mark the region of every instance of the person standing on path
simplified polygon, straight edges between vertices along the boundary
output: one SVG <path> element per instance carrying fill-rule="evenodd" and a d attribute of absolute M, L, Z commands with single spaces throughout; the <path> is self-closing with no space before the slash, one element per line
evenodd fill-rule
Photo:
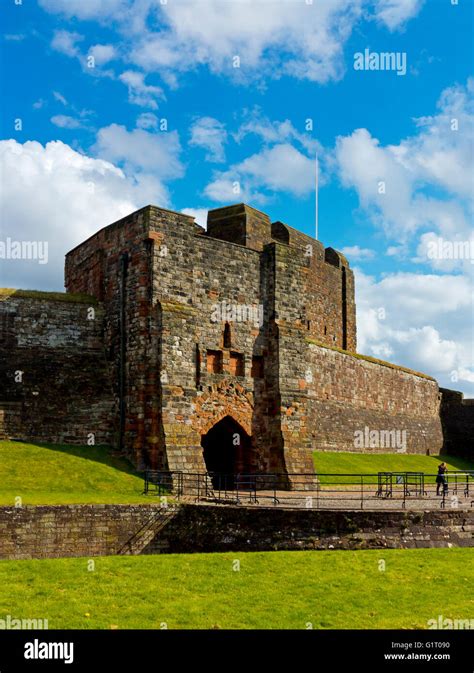
<path fill-rule="evenodd" d="M 446 475 L 447 471 L 447 466 L 445 462 L 444 462 L 439 465 L 438 469 L 438 473 L 436 479 L 437 488 L 436 495 L 439 496 L 440 494 L 440 490 L 441 484 L 443 487 L 443 495 L 447 494 L 448 487 Z"/>

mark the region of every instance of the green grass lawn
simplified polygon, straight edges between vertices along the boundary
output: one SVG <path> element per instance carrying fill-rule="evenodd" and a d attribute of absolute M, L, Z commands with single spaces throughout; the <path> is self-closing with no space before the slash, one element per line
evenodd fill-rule
<path fill-rule="evenodd" d="M 23 504 L 122 503 L 133 503 L 150 502 L 153 496 L 142 496 L 143 478 L 135 472 L 133 466 L 125 459 L 113 455 L 106 447 L 39 444 L 5 441 L 0 441 L 0 505 L 14 505 L 16 497 L 21 497 Z M 436 473 L 440 460 L 446 460 L 449 469 L 474 469 L 474 463 L 460 458 L 398 454 L 378 454 L 370 455 L 335 452 L 315 452 L 314 457 L 315 468 L 318 473 L 376 473 L 380 471 L 423 471 L 428 474 Z M 351 482 L 351 478 L 340 478 L 339 482 Z M 328 478 L 322 477 L 321 482 L 327 482 Z"/>
<path fill-rule="evenodd" d="M 143 496 L 143 479 L 134 472 L 133 466 L 125 459 L 112 455 L 107 448 L 94 446 L 78 446 L 44 445 L 0 440 L 0 505 L 14 505 L 16 497 L 22 497 L 22 504 L 121 503 L 131 503 L 150 502 L 150 496 Z"/>
<path fill-rule="evenodd" d="M 474 461 L 452 456 L 431 456 L 412 454 L 396 454 L 392 453 L 367 455 L 347 452 L 313 452 L 315 470 L 320 474 L 348 474 L 352 473 L 363 474 L 374 474 L 384 471 L 393 472 L 416 471 L 435 476 L 439 463 L 445 461 L 449 470 L 474 470 Z M 337 478 L 338 483 L 346 482 L 351 483 L 358 481 L 350 478 Z M 329 477 L 321 477 L 321 484 L 330 481 Z M 369 482 L 366 478 L 363 482 Z"/>
<path fill-rule="evenodd" d="M 169 628 L 288 629 L 305 629 L 310 622 L 315 629 L 327 628 L 346 629 L 427 628 L 427 620 L 436 618 L 474 619 L 474 549 L 449 549 L 234 553 L 95 558 L 95 570 L 89 571 L 87 558 L 22 561 L 0 561 L 0 617 L 48 619 L 51 629 L 74 628 L 138 628 L 157 629 L 165 622 Z M 240 561 L 240 571 L 233 570 L 235 560 Z M 385 571 L 380 571 L 381 561 L 385 561 Z"/>

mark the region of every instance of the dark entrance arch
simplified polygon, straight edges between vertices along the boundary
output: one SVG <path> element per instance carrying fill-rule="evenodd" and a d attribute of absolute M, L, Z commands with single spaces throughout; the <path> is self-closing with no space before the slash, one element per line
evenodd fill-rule
<path fill-rule="evenodd" d="M 214 489 L 223 488 L 231 489 L 235 487 L 235 474 L 248 474 L 251 470 L 251 438 L 240 425 L 230 416 L 226 416 L 213 426 L 202 438 L 203 455 L 207 471 L 211 474 Z"/>

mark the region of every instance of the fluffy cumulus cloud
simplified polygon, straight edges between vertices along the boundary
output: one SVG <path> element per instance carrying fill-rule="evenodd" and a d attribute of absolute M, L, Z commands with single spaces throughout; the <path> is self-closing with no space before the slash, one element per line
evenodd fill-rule
<path fill-rule="evenodd" d="M 284 142 L 262 150 L 246 158 L 241 162 L 234 165 L 229 170 L 219 174 L 208 184 L 205 190 L 205 194 L 214 201 L 223 202 L 238 198 L 263 203 L 275 192 L 284 192 L 301 197 L 307 195 L 314 187 L 315 164 L 313 159 L 307 156 L 290 144 Z"/>
<path fill-rule="evenodd" d="M 377 20 L 386 26 L 392 31 L 404 27 L 407 21 L 415 17 L 419 12 L 425 0 L 379 0 L 375 5 L 374 13 Z"/>
<path fill-rule="evenodd" d="M 238 172 L 248 177 L 252 184 L 258 187 L 262 186 L 273 191 L 286 191 L 298 196 L 302 196 L 310 192 L 314 187 L 314 160 L 306 156 L 292 145 L 283 143 L 264 150 L 247 158 L 235 167 Z"/>
<path fill-rule="evenodd" d="M 294 0 L 279 2 L 268 0 L 234 0 L 230 2 L 219 0 L 192 0 L 162 3 L 158 0 L 38 0 L 45 10 L 84 20 L 95 20 L 115 23 L 124 41 L 126 34 L 130 36 L 130 57 L 133 63 L 148 72 L 159 71 L 168 82 L 175 82 L 175 73 L 194 69 L 203 65 L 215 72 L 228 74 L 243 79 L 265 76 L 280 77 L 284 75 L 321 82 L 340 78 L 344 70 L 343 53 L 344 45 L 357 23 L 364 18 L 374 18 L 392 31 L 405 26 L 406 22 L 418 13 L 422 5 L 422 0 L 320 0 L 310 3 Z M 235 56 L 240 59 L 239 67 L 235 67 Z"/>
<path fill-rule="evenodd" d="M 121 125 L 112 124 L 99 130 L 94 150 L 97 155 L 109 161 L 123 165 L 136 172 L 147 172 L 159 178 L 173 179 L 183 176 L 184 168 L 179 158 L 181 147 L 177 131 L 152 133 L 142 128 L 137 128 L 130 131 Z"/>
<path fill-rule="evenodd" d="M 458 84 L 444 90 L 441 95 L 437 104 L 437 114 L 415 120 L 421 133 L 403 141 L 397 149 L 397 157 L 401 164 L 407 168 L 413 164 L 416 176 L 423 180 L 431 182 L 444 189 L 449 193 L 462 198 L 473 199 L 472 182 L 472 156 L 474 140 L 474 78 L 470 78 L 464 86 Z"/>
<path fill-rule="evenodd" d="M 207 65 L 212 71 L 245 76 L 264 72 L 278 77 L 285 74 L 321 82 L 340 77 L 343 71 L 343 45 L 361 11 L 361 0 L 322 0 L 311 5 L 293 0 L 277 3 L 260 0 L 251 3 L 244 0 L 223 3 L 218 0 L 204 2 L 168 3 L 162 6 L 161 17 L 166 27 L 158 33 L 151 32 L 140 39 L 130 57 L 145 70 L 163 69 L 178 70 L 193 69 L 200 65 Z M 240 60 L 239 67 L 234 67 L 236 55 Z M 197 12 L 200 18 L 196 21 Z"/>
<path fill-rule="evenodd" d="M 0 285 L 28 288 L 49 289 L 62 289 L 64 257 L 66 252 L 102 227 L 149 203 L 169 205 L 169 196 L 163 183 L 164 171 L 160 171 L 161 178 L 154 173 L 137 170 L 132 177 L 112 162 L 78 153 L 62 141 L 49 142 L 45 146 L 32 140 L 21 144 L 13 140 L 0 141 L 0 166 L 2 179 L 1 240 L 5 242 L 9 238 L 13 241 L 46 241 L 48 245 L 48 264 L 39 264 L 37 260 L 2 260 Z M 115 158 L 134 162 L 133 137 L 121 145 L 111 142 L 110 130 L 103 135 L 104 153 L 107 148 Z M 161 156 L 165 161 L 165 151 Z"/>
<path fill-rule="evenodd" d="M 244 120 L 232 137 L 235 142 L 240 143 L 249 135 L 256 135 L 261 141 L 261 149 L 223 171 L 216 171 L 211 182 L 205 187 L 205 195 L 214 201 L 222 203 L 231 200 L 249 200 L 262 204 L 266 202 L 277 192 L 287 193 L 299 197 L 304 197 L 314 189 L 315 173 L 315 153 L 322 150 L 318 143 L 308 134 L 298 132 L 289 120 L 279 121 L 272 121 L 262 115 L 259 109 L 244 113 Z"/>
<path fill-rule="evenodd" d="M 57 30 L 54 34 L 51 45 L 53 49 L 70 57 L 76 57 L 80 55 L 80 50 L 78 45 L 84 38 L 81 34 L 64 30 Z"/>
<path fill-rule="evenodd" d="M 431 232 L 449 239 L 467 239 L 471 236 L 472 192 L 472 149 L 474 140 L 473 79 L 464 86 L 457 85 L 442 92 L 435 115 L 415 120 L 419 132 L 395 145 L 384 146 L 366 129 L 357 129 L 351 135 L 337 138 L 335 157 L 343 184 L 356 190 L 362 207 L 371 217 L 374 223 L 384 229 L 391 238 L 403 242 L 415 235 Z M 433 196 L 435 190 L 439 195 Z"/>
<path fill-rule="evenodd" d="M 77 129 L 82 128 L 83 124 L 82 124 L 81 120 L 72 117 L 67 115 L 54 115 L 51 119 L 51 121 L 55 126 L 66 129 Z"/>
<path fill-rule="evenodd" d="M 237 130 L 233 135 L 234 139 L 239 143 L 248 135 L 252 135 L 256 136 L 266 145 L 288 142 L 299 144 L 305 150 L 310 153 L 322 152 L 322 148 L 318 142 L 312 137 L 311 132 L 302 133 L 295 128 L 290 120 L 271 120 L 263 114 L 260 108 L 257 106 L 251 110 L 245 110 L 243 114 L 244 119 Z"/>
<path fill-rule="evenodd" d="M 218 120 L 211 117 L 203 117 L 194 121 L 191 127 L 189 145 L 206 150 L 205 157 L 207 161 L 214 162 L 221 162 L 225 161 L 225 144 L 227 140 L 227 133 L 224 125 Z"/>
<path fill-rule="evenodd" d="M 379 280 L 356 269 L 356 292 L 358 327 L 358 351 L 420 370 L 437 378 L 441 385 L 456 389 L 463 389 L 470 397 L 474 396 L 474 357 L 472 335 L 472 310 L 474 299 L 473 284 L 466 275 L 403 273 L 390 274 Z"/>
<path fill-rule="evenodd" d="M 240 176 L 236 173 L 226 172 L 215 177 L 205 188 L 204 193 L 207 198 L 214 202 L 220 203 L 247 202 L 261 203 L 265 202 L 266 198 L 249 190 L 248 186 L 240 182 Z"/>
<path fill-rule="evenodd" d="M 117 51 L 113 45 L 107 44 L 97 44 L 90 47 L 88 55 L 93 58 L 95 63 L 99 66 L 103 65 L 116 58 L 117 56 Z"/>
<path fill-rule="evenodd" d="M 74 17 L 84 20 L 109 18 L 118 16 L 119 12 L 124 11 L 129 5 L 128 0 L 39 0 L 39 5 L 44 9 L 51 12 L 63 14 L 68 17 Z"/>
<path fill-rule="evenodd" d="M 365 248 L 356 245 L 354 246 L 347 246 L 342 248 L 341 251 L 343 254 L 350 258 L 351 261 L 365 260 L 372 259 L 375 255 L 375 251 L 371 249 Z"/>
<path fill-rule="evenodd" d="M 153 129 L 158 129 L 158 119 L 156 115 L 152 113 L 142 113 L 137 117 L 136 124 L 137 128 L 141 128 L 146 130 Z"/>
<path fill-rule="evenodd" d="M 359 350 L 425 371 L 439 379 L 442 385 L 463 390 L 470 396 L 474 396 L 474 354 L 473 331 L 474 281 L 474 233 L 472 229 L 472 150 L 474 139 L 473 80 L 447 88 L 440 96 L 435 114 L 415 120 L 417 132 L 397 145 L 384 146 L 364 128 L 337 140 L 335 156 L 342 183 L 357 192 L 362 210 L 393 244 L 388 246 L 387 255 L 420 265 L 431 271 L 412 273 L 390 273 L 378 280 L 359 271 L 357 277 Z"/>
<path fill-rule="evenodd" d="M 157 86 L 146 84 L 144 74 L 136 71 L 128 70 L 119 75 L 119 79 L 128 87 L 129 101 L 134 104 L 156 110 L 158 107 L 157 99 L 163 98 L 164 94 L 162 88 Z"/>

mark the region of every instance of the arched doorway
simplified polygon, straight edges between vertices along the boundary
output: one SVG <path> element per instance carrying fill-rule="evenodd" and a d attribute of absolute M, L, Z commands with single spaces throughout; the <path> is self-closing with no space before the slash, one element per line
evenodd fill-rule
<path fill-rule="evenodd" d="M 251 438 L 240 425 L 230 416 L 226 416 L 213 426 L 202 438 L 203 455 L 207 471 L 211 474 L 213 488 L 232 489 L 235 485 L 234 474 L 247 474 L 251 472 Z"/>

